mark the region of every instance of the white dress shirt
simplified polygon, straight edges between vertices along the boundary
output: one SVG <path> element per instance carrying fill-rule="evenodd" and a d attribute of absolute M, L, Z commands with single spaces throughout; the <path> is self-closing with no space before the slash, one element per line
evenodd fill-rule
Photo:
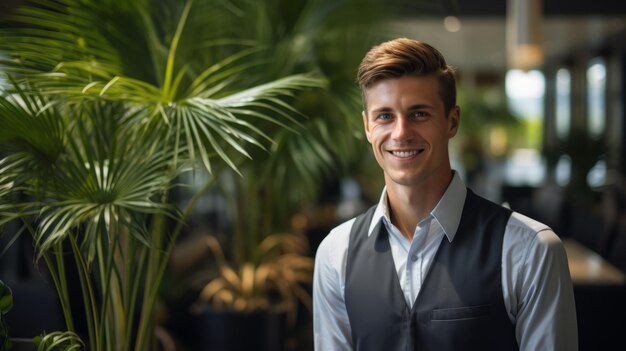
<path fill-rule="evenodd" d="M 578 349 L 577 326 L 573 290 L 565 252 L 559 237 L 547 226 L 514 211 L 506 226 L 503 241 L 502 264 L 502 288 L 505 305 L 510 320 L 515 325 L 516 337 L 520 350 L 557 350 L 570 351 Z M 453 179 L 440 201 L 427 218 L 417 225 L 412 241 L 407 240 L 390 221 L 386 189 L 383 191 L 369 228 L 368 236 L 381 219 L 389 234 L 389 241 L 397 275 L 408 306 L 412 306 L 418 295 L 443 236 L 452 243 L 459 224 L 467 191 L 465 184 L 456 172 Z M 313 293 L 314 333 L 315 351 L 351 350 L 351 331 L 344 298 L 346 263 L 350 233 L 354 218 L 335 227 L 319 246 L 316 254 Z"/>

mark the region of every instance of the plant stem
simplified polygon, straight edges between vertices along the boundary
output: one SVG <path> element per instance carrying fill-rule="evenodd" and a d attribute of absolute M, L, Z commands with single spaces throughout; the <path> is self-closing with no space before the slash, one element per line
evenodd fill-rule
<path fill-rule="evenodd" d="M 147 267 L 144 283 L 143 299 L 141 308 L 137 339 L 135 346 L 135 351 L 144 351 L 150 342 L 150 337 L 152 333 L 154 324 L 152 317 L 158 291 L 160 279 L 158 272 L 159 263 L 164 259 L 159 257 L 161 253 L 161 248 L 163 237 L 164 228 L 166 224 L 164 220 L 164 215 L 160 214 L 155 214 L 150 227 L 152 236 L 151 241 L 152 246 L 148 248 Z"/>
<path fill-rule="evenodd" d="M 103 303 L 102 307 L 100 309 L 101 312 L 99 325 L 100 333 L 104 336 L 103 340 L 106 344 L 102 347 L 108 351 L 111 350 L 110 340 L 116 340 L 111 338 L 111 333 L 115 333 L 115 311 L 110 311 L 115 307 L 110 305 L 111 293 L 111 279 L 110 279 L 112 264 L 112 255 L 106 255 L 102 246 L 102 240 L 98 240 L 96 243 L 96 247 L 98 264 L 98 271 L 100 291 L 102 295 Z M 105 226 L 100 234 L 104 238 L 108 238 L 107 232 Z M 106 264 L 103 262 L 106 256 Z"/>
<path fill-rule="evenodd" d="M 53 253 L 55 257 L 56 267 L 55 264 L 45 252 L 42 256 L 45 261 L 55 285 L 58 294 L 66 325 L 69 331 L 76 332 L 73 322 L 73 319 L 71 315 L 71 308 L 68 289 L 67 288 L 67 283 L 63 258 L 62 241 L 54 245 Z"/>
<path fill-rule="evenodd" d="M 128 273 L 125 278 L 125 304 L 127 307 L 127 319 L 129 322 L 126 326 L 126 332 L 127 338 L 124 350 L 132 350 L 131 344 L 133 333 L 133 326 L 136 324 L 129 321 L 135 321 L 136 311 L 136 304 L 138 301 L 140 290 L 140 279 L 135 278 L 143 276 L 146 264 L 146 251 L 149 249 L 143 245 L 136 246 L 137 241 L 131 240 L 127 240 L 127 253 L 134 253 L 133 255 L 129 254 L 126 255 L 126 270 Z M 134 267 L 139 267 L 139 270 L 136 272 Z"/>
<path fill-rule="evenodd" d="M 95 324 L 98 319 L 98 310 L 97 303 L 89 277 L 89 270 L 83 258 L 75 238 L 70 233 L 69 237 L 72 248 L 72 250 L 77 266 L 78 274 L 81 286 L 82 294 L 84 301 L 86 317 L 88 329 L 90 349 L 92 351 L 102 351 L 101 338 L 98 328 Z"/>
<path fill-rule="evenodd" d="M 244 261 L 245 253 L 244 239 L 243 237 L 246 230 L 243 221 L 238 221 L 233 221 L 233 248 L 234 258 L 237 263 Z M 234 218 L 241 218 L 243 210 L 242 205 L 245 201 L 238 201 L 242 195 L 243 191 L 240 183 L 237 178 L 234 183 L 234 198 L 238 200 L 232 204 L 232 212 Z"/>
<path fill-rule="evenodd" d="M 186 207 L 181 217 L 168 240 L 167 246 L 164 251 L 156 250 L 150 247 L 148 261 L 156 251 L 162 255 L 158 262 L 156 272 L 151 272 L 153 267 L 151 261 L 148 265 L 148 272 L 146 275 L 146 283 L 143 302 L 144 307 L 147 305 L 152 308 L 142 308 L 142 312 L 140 318 L 137 341 L 135 347 L 135 351 L 142 351 L 147 342 L 147 329 L 150 325 L 152 319 L 153 307 L 155 303 L 158 295 L 159 284 L 161 281 L 169 261 L 169 257 L 182 230 L 186 220 L 199 200 L 210 188 L 217 179 L 212 175 L 205 183 L 201 189 L 195 193 Z M 155 232 L 154 228 L 160 224 L 163 229 L 162 219 L 163 215 L 156 215 L 151 225 L 153 229 L 153 237 Z M 153 280 L 148 279 L 153 275 Z M 155 282 L 154 287 L 150 283 Z"/>

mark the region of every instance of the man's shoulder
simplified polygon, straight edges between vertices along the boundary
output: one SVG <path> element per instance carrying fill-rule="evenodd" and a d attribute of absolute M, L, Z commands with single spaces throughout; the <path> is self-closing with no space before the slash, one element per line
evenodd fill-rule
<path fill-rule="evenodd" d="M 545 231 L 552 231 L 550 227 L 543 223 L 525 215 L 518 212 L 513 211 L 510 218 L 507 226 L 509 229 L 525 233 L 526 235 L 535 236 L 539 233 Z"/>
<path fill-rule="evenodd" d="M 523 214 L 517 212 L 513 212 L 507 225 L 505 239 L 508 235 L 509 246 L 514 250 L 520 250 L 521 253 L 533 248 L 532 250 L 547 250 L 549 251 L 562 249 L 562 244 L 560 239 L 556 233 L 547 225 Z"/>
<path fill-rule="evenodd" d="M 472 204 L 476 206 L 480 204 L 487 212 L 497 211 L 509 217 L 506 228 L 506 232 L 514 232 L 518 235 L 523 235 L 531 239 L 541 232 L 546 231 L 553 231 L 550 227 L 543 223 L 514 210 L 504 205 L 499 204 L 483 196 L 474 193 L 474 198 L 479 202 Z"/>

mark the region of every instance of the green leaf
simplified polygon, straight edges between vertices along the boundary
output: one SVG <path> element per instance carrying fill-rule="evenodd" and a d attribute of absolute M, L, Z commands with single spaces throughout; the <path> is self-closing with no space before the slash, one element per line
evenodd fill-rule
<path fill-rule="evenodd" d="M 33 341 L 38 351 L 76 351 L 84 349 L 84 344 L 78 335 L 72 332 L 67 331 L 65 332 L 55 332 L 47 333 L 34 337 Z"/>

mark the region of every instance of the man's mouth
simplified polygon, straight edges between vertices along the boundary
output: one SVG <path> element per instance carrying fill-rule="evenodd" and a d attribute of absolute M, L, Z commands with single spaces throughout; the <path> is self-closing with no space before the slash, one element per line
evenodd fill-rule
<path fill-rule="evenodd" d="M 424 150 L 422 149 L 416 149 L 414 150 L 394 150 L 390 151 L 392 155 L 393 155 L 400 158 L 408 158 L 416 155 L 422 152 Z"/>

